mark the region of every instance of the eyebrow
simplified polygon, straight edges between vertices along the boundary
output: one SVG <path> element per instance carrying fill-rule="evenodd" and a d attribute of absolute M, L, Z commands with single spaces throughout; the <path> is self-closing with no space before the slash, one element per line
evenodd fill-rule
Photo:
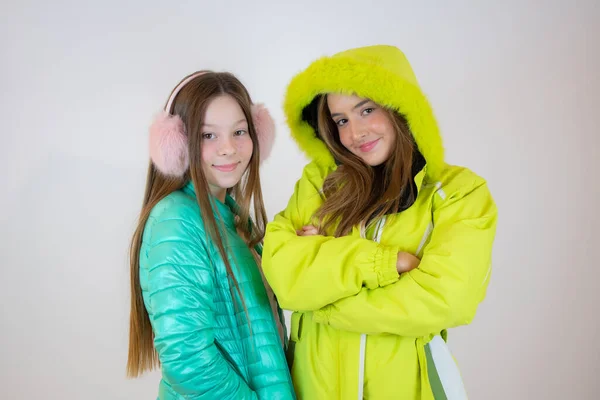
<path fill-rule="evenodd" d="M 361 107 L 366 104 L 372 101 L 370 99 L 366 99 L 356 104 L 352 109 L 354 110 Z M 339 113 L 333 113 L 335 114 L 331 114 L 331 117 L 341 116 L 343 114 Z"/>
<path fill-rule="evenodd" d="M 233 125 L 237 125 L 243 122 L 246 122 L 246 118 L 242 118 L 234 123 Z M 204 125 L 203 123 L 203 127 L 215 127 L 218 125 L 213 124 L 209 124 L 205 123 Z"/>

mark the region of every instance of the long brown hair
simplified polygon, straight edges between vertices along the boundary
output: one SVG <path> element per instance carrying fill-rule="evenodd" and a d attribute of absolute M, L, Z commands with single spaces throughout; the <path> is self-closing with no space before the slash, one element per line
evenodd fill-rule
<path fill-rule="evenodd" d="M 318 132 L 340 166 L 326 178 L 323 186 L 324 202 L 315 215 L 318 219 L 320 232 L 325 234 L 335 227 L 334 236 L 339 237 L 348 234 L 354 226 L 368 223 L 376 218 L 398 210 L 404 201 L 414 202 L 415 193 L 411 184 L 413 159 L 416 146 L 405 118 L 397 112 L 383 107 L 391 121 L 397 136 L 394 147 L 387 161 L 380 166 L 372 167 L 366 164 L 358 157 L 344 147 L 340 140 L 337 126 L 331 117 L 327 102 L 327 95 L 322 95 L 318 101 L 317 116 Z"/>
<path fill-rule="evenodd" d="M 189 181 L 193 182 L 198 203 L 206 231 L 217 248 L 227 270 L 227 274 L 239 296 L 246 311 L 242 294 L 227 256 L 223 242 L 224 237 L 213 213 L 208 183 L 201 167 L 202 141 L 200 130 L 204 122 L 205 111 L 211 101 L 220 95 L 229 95 L 237 101 L 243 111 L 248 122 L 249 132 L 253 145 L 253 152 L 246 172 L 239 183 L 228 191 L 238 204 L 236 228 L 251 250 L 263 240 L 267 220 L 262 195 L 259 172 L 259 150 L 258 141 L 251 115 L 251 99 L 247 90 L 234 75 L 224 72 L 219 73 L 207 71 L 186 84 L 177 95 L 169 112 L 174 115 L 179 115 L 184 123 L 188 137 L 190 167 L 183 177 L 168 177 L 160 173 L 151 162 L 148 169 L 146 188 L 139 220 L 131 241 L 130 252 L 131 305 L 130 318 L 129 349 L 127 365 L 127 376 L 136 377 L 147 371 L 159 366 L 158 356 L 153 345 L 153 333 L 148 314 L 144 305 L 139 277 L 139 258 L 145 224 L 153 207 L 168 194 L 180 189 Z M 253 223 L 250 218 L 251 203 L 253 206 Z"/>

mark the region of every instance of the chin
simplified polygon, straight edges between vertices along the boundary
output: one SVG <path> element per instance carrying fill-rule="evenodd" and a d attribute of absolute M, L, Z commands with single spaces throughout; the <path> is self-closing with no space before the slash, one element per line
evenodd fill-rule
<path fill-rule="evenodd" d="M 218 186 L 224 189 L 229 189 L 233 187 L 238 183 L 239 183 L 240 179 L 233 179 L 229 180 L 223 181 L 218 182 Z"/>
<path fill-rule="evenodd" d="M 368 165 L 372 167 L 375 167 L 381 165 L 385 163 L 385 160 L 371 159 L 363 159 L 363 162 Z"/>

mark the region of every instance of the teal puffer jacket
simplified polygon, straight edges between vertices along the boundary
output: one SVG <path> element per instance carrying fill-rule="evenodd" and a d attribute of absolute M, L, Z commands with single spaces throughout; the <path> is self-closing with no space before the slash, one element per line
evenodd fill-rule
<path fill-rule="evenodd" d="M 227 238 L 226 251 L 242 292 L 250 321 L 249 329 L 243 306 L 238 301 L 235 306 L 225 266 L 216 247 L 207 238 L 192 184 L 188 183 L 182 190 L 171 193 L 154 207 L 146 224 L 140 254 L 140 281 L 144 301 L 154 332 L 154 344 L 161 362 L 162 378 L 159 388 L 159 400 L 184 399 L 295 399 L 293 388 L 282 345 L 260 272 L 249 249 L 235 231 L 233 209 L 237 206 L 229 196 L 225 205 L 216 199 L 217 217 L 225 224 Z"/>

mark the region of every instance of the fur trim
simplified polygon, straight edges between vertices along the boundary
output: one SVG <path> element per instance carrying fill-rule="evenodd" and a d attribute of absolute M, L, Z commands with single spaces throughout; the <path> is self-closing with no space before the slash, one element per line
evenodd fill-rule
<path fill-rule="evenodd" d="M 168 176 L 182 176 L 187 170 L 189 166 L 189 160 L 187 139 L 185 131 L 184 123 L 178 115 L 172 116 L 165 111 L 161 111 L 155 118 L 149 129 L 149 147 L 151 160 L 159 171 Z"/>
<path fill-rule="evenodd" d="M 370 99 L 379 104 L 396 110 L 405 116 L 420 151 L 427 161 L 427 174 L 433 176 L 439 175 L 444 168 L 444 150 L 437 123 L 430 105 L 420 88 L 408 61 L 400 50 L 392 46 L 371 46 L 350 50 L 328 57 L 321 58 L 312 63 L 307 69 L 294 77 L 288 87 L 284 104 L 284 111 L 293 137 L 306 154 L 320 164 L 330 165 L 334 163 L 333 157 L 322 140 L 318 138 L 308 123 L 302 120 L 302 111 L 317 95 L 331 92 L 353 94 Z"/>
<path fill-rule="evenodd" d="M 264 162 L 269 156 L 273 147 L 275 136 L 275 124 L 267 108 L 262 104 L 253 104 L 251 110 L 253 123 L 257 134 L 260 152 L 260 163 Z"/>

